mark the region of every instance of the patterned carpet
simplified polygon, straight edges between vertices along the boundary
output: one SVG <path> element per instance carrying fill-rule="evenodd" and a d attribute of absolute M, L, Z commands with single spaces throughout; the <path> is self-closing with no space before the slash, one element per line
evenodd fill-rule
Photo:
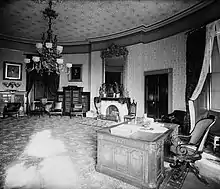
<path fill-rule="evenodd" d="M 45 163 L 45 158 L 31 158 L 24 154 L 24 152 L 32 136 L 38 132 L 45 130 L 50 130 L 54 139 L 57 139 L 63 142 L 67 151 L 64 157 L 70 157 L 74 170 L 75 175 L 74 188 L 78 189 L 135 189 L 137 188 L 121 181 L 100 173 L 96 172 L 95 168 L 96 160 L 96 131 L 101 128 L 115 124 L 115 122 L 103 120 L 97 120 L 90 118 L 74 118 L 54 116 L 50 118 L 46 116 L 39 118 L 34 116 L 32 117 L 28 117 L 0 119 L 0 178 L 1 184 L 0 188 L 4 187 L 6 175 L 6 169 L 15 164 L 21 162 L 25 162 L 26 167 L 35 166 L 39 165 L 44 161 Z M 38 176 L 39 184 L 34 187 L 29 184 L 29 187 L 20 185 L 13 188 L 16 188 L 55 188 L 54 186 L 49 187 L 41 177 Z M 64 173 L 61 170 L 58 174 L 58 178 Z M 68 188 L 59 186 L 58 189 Z"/>

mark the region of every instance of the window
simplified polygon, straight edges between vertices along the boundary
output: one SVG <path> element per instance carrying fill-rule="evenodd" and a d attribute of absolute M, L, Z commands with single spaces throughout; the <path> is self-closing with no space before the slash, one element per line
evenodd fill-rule
<path fill-rule="evenodd" d="M 217 37 L 215 37 L 213 47 L 212 55 L 211 59 L 210 76 L 210 108 L 211 110 L 220 111 L 220 76 L 220 56 L 218 47 L 217 42 Z"/>

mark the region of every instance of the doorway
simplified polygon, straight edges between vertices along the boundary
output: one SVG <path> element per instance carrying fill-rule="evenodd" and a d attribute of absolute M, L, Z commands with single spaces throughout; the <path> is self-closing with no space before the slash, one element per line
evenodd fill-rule
<path fill-rule="evenodd" d="M 156 118 L 161 118 L 162 114 L 163 115 L 169 114 L 167 113 L 170 112 L 171 106 L 171 96 L 172 82 L 171 78 L 172 74 L 172 70 L 170 69 L 166 69 L 168 70 L 162 70 L 147 72 L 145 72 L 145 113 L 147 113 L 148 117 Z"/>

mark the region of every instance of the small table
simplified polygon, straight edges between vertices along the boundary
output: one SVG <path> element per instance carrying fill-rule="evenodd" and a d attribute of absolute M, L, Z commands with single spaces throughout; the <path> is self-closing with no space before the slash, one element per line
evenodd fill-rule
<path fill-rule="evenodd" d="M 208 137 L 207 143 L 211 143 L 213 146 L 213 152 L 215 153 L 216 152 L 216 148 L 220 146 L 220 136 L 215 135 L 215 134 L 210 133 L 209 132 Z"/>
<path fill-rule="evenodd" d="M 164 163 L 164 143 L 167 138 L 171 135 L 174 130 L 171 126 L 166 132 L 162 133 L 150 133 L 137 131 L 129 136 L 119 136 L 111 133 L 111 129 L 122 125 L 129 126 L 129 124 L 125 123 L 120 123 L 120 124 L 99 130 L 97 132 L 97 161 L 96 170 L 100 172 L 121 180 L 130 184 L 137 186 L 137 187 L 153 189 L 154 188 L 159 188 L 160 183 L 162 182 L 165 176 Z M 175 128 L 178 127 L 175 123 Z"/>

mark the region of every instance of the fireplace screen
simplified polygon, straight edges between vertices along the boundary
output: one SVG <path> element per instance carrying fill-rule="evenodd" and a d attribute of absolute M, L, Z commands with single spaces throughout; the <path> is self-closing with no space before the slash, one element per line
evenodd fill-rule
<path fill-rule="evenodd" d="M 118 108 L 114 105 L 112 105 L 108 106 L 108 108 L 106 110 L 106 118 L 112 120 L 118 120 L 119 116 L 119 112 Z"/>

